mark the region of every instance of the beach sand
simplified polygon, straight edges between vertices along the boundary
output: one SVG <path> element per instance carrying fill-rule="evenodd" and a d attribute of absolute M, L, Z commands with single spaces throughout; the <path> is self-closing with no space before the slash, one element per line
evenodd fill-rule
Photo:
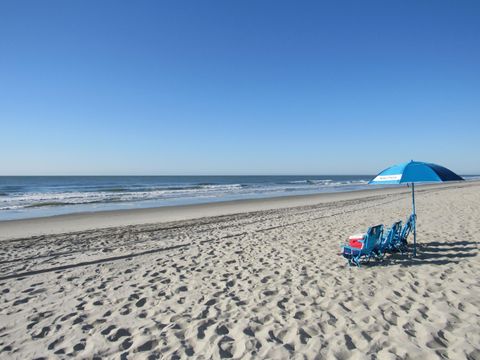
<path fill-rule="evenodd" d="M 340 245 L 349 236 L 377 223 L 390 224 L 408 216 L 411 205 L 408 189 L 387 189 L 347 193 L 124 212 L 88 214 L 0 223 L 0 359 L 56 358 L 149 359 L 193 358 L 198 359 L 240 358 L 297 359 L 480 359 L 480 293 L 478 245 L 480 241 L 480 182 L 419 188 L 416 194 L 418 218 L 418 257 L 396 256 L 358 268 L 349 268 L 340 254 Z"/>

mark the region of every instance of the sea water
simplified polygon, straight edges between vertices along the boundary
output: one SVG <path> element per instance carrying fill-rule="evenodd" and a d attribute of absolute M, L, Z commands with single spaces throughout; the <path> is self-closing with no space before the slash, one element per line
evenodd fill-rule
<path fill-rule="evenodd" d="M 8 176 L 0 177 L 0 220 L 6 220 L 105 210 L 129 209 L 192 204 L 244 199 L 250 199 L 305 194 L 359 190 L 369 188 L 368 181 L 374 176 L 368 175 L 356 175 L 300 176 L 295 176 L 28 176 L 24 177 Z"/>

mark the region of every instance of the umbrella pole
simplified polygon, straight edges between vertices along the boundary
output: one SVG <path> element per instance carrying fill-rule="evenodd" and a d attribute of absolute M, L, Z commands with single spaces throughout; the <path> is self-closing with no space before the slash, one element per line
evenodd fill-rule
<path fill-rule="evenodd" d="M 414 184 L 412 181 L 412 198 L 413 216 L 413 221 L 414 239 L 413 255 L 415 258 L 416 254 L 416 220 L 415 201 L 414 188 Z"/>

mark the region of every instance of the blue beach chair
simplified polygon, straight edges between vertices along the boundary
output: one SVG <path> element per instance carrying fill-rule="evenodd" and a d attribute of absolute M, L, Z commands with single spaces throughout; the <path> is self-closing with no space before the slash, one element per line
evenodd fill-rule
<path fill-rule="evenodd" d="M 416 220 L 416 215 L 412 214 L 411 214 L 407 220 L 405 224 L 401 230 L 398 236 L 395 240 L 393 245 L 394 245 L 392 250 L 396 251 L 400 251 L 402 254 L 406 252 L 408 252 L 408 246 L 407 239 L 410 233 L 413 229 L 415 220 Z"/>
<path fill-rule="evenodd" d="M 362 246 L 361 248 L 357 248 L 349 246 L 343 246 L 342 253 L 343 257 L 347 259 L 349 265 L 355 265 L 359 267 L 362 260 L 369 261 L 373 257 L 377 257 L 376 250 L 381 242 L 383 231 L 383 225 L 377 225 L 369 228 L 363 240 Z"/>
<path fill-rule="evenodd" d="M 399 240 L 401 234 L 402 226 L 402 221 L 397 221 L 388 229 L 382 238 L 378 247 L 374 250 L 378 258 L 381 259 L 384 257 L 387 252 L 391 252 L 395 251 L 396 244 Z"/>

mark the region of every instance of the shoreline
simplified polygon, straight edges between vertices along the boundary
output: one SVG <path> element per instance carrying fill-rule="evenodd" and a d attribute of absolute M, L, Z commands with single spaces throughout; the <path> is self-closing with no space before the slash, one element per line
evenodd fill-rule
<path fill-rule="evenodd" d="M 314 205 L 324 203 L 357 199 L 362 199 L 374 196 L 404 194 L 410 193 L 410 188 L 403 187 L 377 188 L 349 191 L 301 195 L 281 196 L 264 198 L 233 200 L 198 204 L 167 206 L 151 208 L 127 209 L 76 213 L 32 218 L 0 221 L 0 241 L 19 239 L 30 237 L 118 227 L 172 222 L 246 213 Z M 463 182 L 417 185 L 417 192 L 427 189 L 476 186 L 480 181 Z"/>

